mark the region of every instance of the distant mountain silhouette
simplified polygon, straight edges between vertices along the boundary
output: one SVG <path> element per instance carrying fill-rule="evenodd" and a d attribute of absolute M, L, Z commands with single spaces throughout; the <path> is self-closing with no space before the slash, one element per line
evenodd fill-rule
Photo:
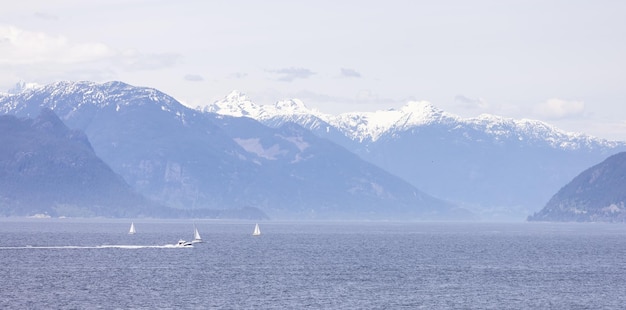
<path fill-rule="evenodd" d="M 553 196 L 542 210 L 529 217 L 528 221 L 567 221 L 590 222 L 626 222 L 626 152 L 622 152 L 608 158 L 601 163 L 590 168 L 581 173 Z"/>

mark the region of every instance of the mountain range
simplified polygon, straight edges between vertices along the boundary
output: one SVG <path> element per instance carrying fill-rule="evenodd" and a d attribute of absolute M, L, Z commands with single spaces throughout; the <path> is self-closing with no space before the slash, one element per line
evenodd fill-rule
<path fill-rule="evenodd" d="M 464 118 L 445 112 L 426 102 L 410 102 L 399 109 L 331 115 L 307 108 L 301 100 L 293 99 L 280 101 L 273 105 L 257 105 L 243 93 L 235 91 L 218 101 L 201 108 L 189 108 L 156 89 L 132 86 L 121 82 L 98 83 L 88 82 L 57 82 L 46 86 L 17 88 L 9 94 L 0 94 L 0 113 L 33 118 L 44 108 L 52 109 L 68 127 L 84 132 L 97 155 L 139 193 L 151 200 L 174 209 L 202 212 L 209 210 L 245 210 L 279 219 L 447 219 L 520 220 L 538 211 L 559 189 L 582 171 L 613 154 L 626 150 L 626 143 L 601 139 L 578 133 L 567 133 L 541 121 L 512 119 L 492 115 Z"/>
<path fill-rule="evenodd" d="M 112 82 L 101 84 L 89 82 L 58 82 L 46 86 L 22 89 L 11 94 L 0 95 L 0 109 L 1 113 L 23 117 L 34 117 L 43 108 L 51 109 L 68 127 L 84 132 L 98 157 L 120 175 L 135 190 L 149 199 L 170 208 L 205 213 L 209 210 L 256 210 L 276 219 L 471 219 L 473 214 L 451 203 L 430 196 L 404 180 L 364 160 L 337 144 L 312 134 L 297 124 L 287 123 L 271 128 L 249 118 L 239 118 L 194 110 L 183 105 L 171 97 L 155 89 L 133 86 L 120 82 Z"/>
<path fill-rule="evenodd" d="M 372 112 L 355 112 L 336 115 L 326 114 L 306 107 L 302 101 L 295 99 L 280 101 L 273 105 L 257 105 L 242 92 L 234 91 L 221 100 L 199 109 L 208 113 L 252 118 L 271 127 L 277 127 L 287 123 L 296 123 L 317 135 L 343 146 L 360 157 L 406 180 L 416 187 L 432 195 L 471 210 L 484 219 L 520 219 L 540 209 L 554 193 L 581 171 L 615 153 L 626 150 L 626 143 L 601 139 L 580 133 L 568 133 L 541 121 L 524 119 L 519 120 L 491 115 L 483 115 L 473 118 L 463 118 L 443 111 L 428 102 L 410 102 L 401 108 Z"/>

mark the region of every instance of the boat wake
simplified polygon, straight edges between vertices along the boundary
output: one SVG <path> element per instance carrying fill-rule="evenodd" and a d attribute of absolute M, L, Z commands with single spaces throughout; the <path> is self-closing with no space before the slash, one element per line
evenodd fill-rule
<path fill-rule="evenodd" d="M 172 248 L 176 249 L 181 248 L 193 248 L 193 246 L 180 246 L 173 244 L 167 244 L 165 245 L 110 245 L 88 246 L 28 246 L 22 246 L 8 247 L 0 246 L 0 250 L 25 249 L 108 249 L 112 248 L 123 249 L 134 249 L 157 248 Z"/>

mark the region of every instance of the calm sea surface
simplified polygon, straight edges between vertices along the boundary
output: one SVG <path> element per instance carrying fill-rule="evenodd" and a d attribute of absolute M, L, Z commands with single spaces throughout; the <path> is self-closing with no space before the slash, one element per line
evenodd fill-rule
<path fill-rule="evenodd" d="M 624 309 L 626 305 L 626 225 L 602 224 L 488 223 L 301 223 L 261 222 L 261 237 L 251 237 L 254 224 L 245 222 L 195 221 L 205 242 L 190 248 L 171 248 L 180 239 L 192 239 L 193 221 L 135 220 L 136 235 L 127 235 L 131 221 L 113 220 L 40 219 L 0 219 L 0 309 L 372 309 Z"/>

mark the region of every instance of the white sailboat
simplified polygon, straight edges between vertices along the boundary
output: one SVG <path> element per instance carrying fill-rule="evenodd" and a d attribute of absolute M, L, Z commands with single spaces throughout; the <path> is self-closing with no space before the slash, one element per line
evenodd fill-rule
<path fill-rule="evenodd" d="M 203 242 L 198 230 L 195 226 L 194 224 L 194 241 L 193 239 L 192 243 L 199 243 Z"/>
<path fill-rule="evenodd" d="M 134 222 L 131 222 L 131 224 L 128 234 L 135 234 L 136 232 L 134 225 Z"/>
<path fill-rule="evenodd" d="M 255 227 L 252 235 L 255 236 L 260 236 L 261 234 L 260 229 L 258 223 L 255 226 Z"/>

